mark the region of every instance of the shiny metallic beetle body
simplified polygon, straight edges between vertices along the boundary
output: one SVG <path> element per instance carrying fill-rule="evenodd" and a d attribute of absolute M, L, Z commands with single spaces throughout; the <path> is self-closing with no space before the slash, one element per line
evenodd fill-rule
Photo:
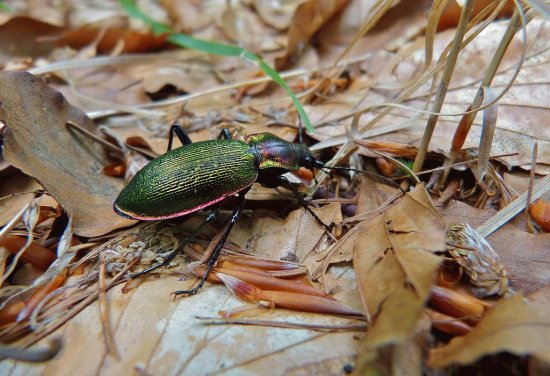
<path fill-rule="evenodd" d="M 114 204 L 114 209 L 118 214 L 135 219 L 148 220 L 161 220 L 185 215 L 208 207 L 228 197 L 249 187 L 256 181 L 267 187 L 275 187 L 289 183 L 280 175 L 301 168 L 324 167 L 323 163 L 315 159 L 308 148 L 300 144 L 291 143 L 281 139 L 270 133 L 264 133 L 248 136 L 245 141 L 222 139 L 191 143 L 172 150 L 152 161 L 136 174 L 119 195 Z"/>

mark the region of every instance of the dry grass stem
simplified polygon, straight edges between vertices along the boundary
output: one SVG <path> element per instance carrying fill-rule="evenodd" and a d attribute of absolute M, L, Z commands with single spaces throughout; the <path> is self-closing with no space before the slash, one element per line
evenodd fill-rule
<path fill-rule="evenodd" d="M 432 108 L 432 112 L 439 113 L 442 107 L 443 103 L 454 69 L 463 40 L 467 30 L 466 27 L 471 17 L 473 10 L 474 0 L 467 0 L 463 6 L 459 22 L 447 61 Z M 416 172 L 420 171 L 424 162 L 430 141 L 434 131 L 439 115 L 433 114 L 429 116 L 426 126 L 412 170 Z"/>

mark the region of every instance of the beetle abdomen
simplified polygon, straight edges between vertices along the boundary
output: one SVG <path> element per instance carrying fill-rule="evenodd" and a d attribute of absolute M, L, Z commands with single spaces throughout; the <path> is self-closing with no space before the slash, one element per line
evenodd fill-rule
<path fill-rule="evenodd" d="M 152 161 L 136 174 L 115 200 L 114 207 L 117 212 L 136 219 L 155 220 L 171 218 L 187 214 L 209 206 L 251 185 L 256 179 L 258 171 L 256 166 L 255 157 L 247 143 L 236 140 L 213 140 L 194 143 L 172 150 Z"/>

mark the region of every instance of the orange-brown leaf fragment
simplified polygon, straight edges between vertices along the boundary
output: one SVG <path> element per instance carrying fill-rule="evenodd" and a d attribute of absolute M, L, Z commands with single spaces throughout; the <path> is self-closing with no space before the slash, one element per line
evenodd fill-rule
<path fill-rule="evenodd" d="M 550 232 L 550 204 L 542 199 L 539 199 L 529 208 L 531 215 L 536 223 L 540 225 L 545 231 Z"/>
<path fill-rule="evenodd" d="M 267 302 L 270 307 L 276 307 L 305 312 L 311 312 L 325 314 L 345 315 L 362 317 L 363 313 L 332 299 L 302 293 L 283 291 L 275 291 L 263 290 L 246 282 L 227 274 L 217 273 L 218 278 L 229 288 L 231 292 L 240 298 L 248 302 L 255 303 Z"/>
<path fill-rule="evenodd" d="M 493 354 L 506 351 L 518 355 L 533 355 L 548 363 L 550 358 L 550 306 L 546 304 L 539 304 L 526 301 L 521 295 L 515 295 L 510 298 L 500 300 L 466 336 L 454 338 L 448 345 L 430 351 L 428 363 L 429 367 L 443 367 L 453 364 L 468 364 L 485 355 Z"/>

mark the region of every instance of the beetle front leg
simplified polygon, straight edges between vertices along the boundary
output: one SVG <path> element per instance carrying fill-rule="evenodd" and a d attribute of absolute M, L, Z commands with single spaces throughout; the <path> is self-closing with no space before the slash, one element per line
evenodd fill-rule
<path fill-rule="evenodd" d="M 171 150 L 172 148 L 173 141 L 173 137 L 174 133 L 175 133 L 182 144 L 183 145 L 187 145 L 192 144 L 192 141 L 183 127 L 178 123 L 174 123 L 171 127 L 170 129 L 169 136 L 169 140 L 167 150 L 167 152 Z"/>
<path fill-rule="evenodd" d="M 277 178 L 278 185 L 291 191 L 294 195 L 298 201 L 300 205 L 314 217 L 318 223 L 324 227 L 330 233 L 330 226 L 324 223 L 318 216 L 310 207 L 306 200 L 302 196 L 295 186 L 285 177 L 280 174 Z"/>
<path fill-rule="evenodd" d="M 233 226 L 237 221 L 242 213 L 244 207 L 245 201 L 245 196 L 250 188 L 247 188 L 239 193 L 239 199 L 237 207 L 234 209 L 224 233 L 212 252 L 208 260 L 206 273 L 202 277 L 197 285 L 193 288 L 189 290 L 178 290 L 173 292 L 174 296 L 183 295 L 194 295 L 201 289 L 215 265 L 228 236 L 231 231 Z"/>
<path fill-rule="evenodd" d="M 209 213 L 203 223 L 196 228 L 178 247 L 168 254 L 160 264 L 156 264 L 137 273 L 130 275 L 130 278 L 134 279 L 135 278 L 149 273 L 161 267 L 169 265 L 177 255 L 179 253 L 183 250 L 183 248 L 193 240 L 206 224 L 213 222 L 217 216 L 219 212 L 219 210 Z"/>

